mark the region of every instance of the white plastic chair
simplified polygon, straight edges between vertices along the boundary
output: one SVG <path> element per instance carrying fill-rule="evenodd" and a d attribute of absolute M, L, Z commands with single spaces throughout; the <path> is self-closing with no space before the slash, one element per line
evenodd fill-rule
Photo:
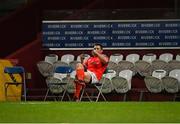
<path fill-rule="evenodd" d="M 45 62 L 51 63 L 52 64 L 56 62 L 57 60 L 58 62 L 58 55 L 54 54 L 50 54 L 46 56 L 45 57 Z"/>
<path fill-rule="evenodd" d="M 123 55 L 121 54 L 112 54 L 110 57 L 109 61 L 115 62 L 117 64 L 121 61 L 123 60 Z"/>
<path fill-rule="evenodd" d="M 176 78 L 178 80 L 179 86 L 180 86 L 180 69 L 174 69 L 174 70 L 172 70 L 169 74 L 170 77 L 173 77 Z M 179 88 L 180 88 L 180 87 Z"/>
<path fill-rule="evenodd" d="M 169 53 L 164 53 L 159 56 L 159 60 L 162 60 L 168 63 L 170 61 L 173 59 L 173 54 Z"/>
<path fill-rule="evenodd" d="M 139 60 L 140 56 L 141 55 L 135 54 L 130 54 L 126 56 L 126 61 L 132 62 L 133 64 L 137 61 Z"/>
<path fill-rule="evenodd" d="M 143 55 L 142 60 L 150 63 L 151 65 L 152 61 L 156 60 L 156 56 L 157 58 L 156 54 L 150 53 Z"/>
<path fill-rule="evenodd" d="M 167 91 L 169 93 L 177 93 L 179 89 L 179 88 L 178 84 L 179 86 L 178 81 L 176 78 L 168 76 L 166 76 L 162 78 L 162 80 L 164 87 L 165 91 Z"/>
<path fill-rule="evenodd" d="M 129 91 L 131 88 L 131 84 L 132 76 L 133 72 L 130 70 L 124 70 L 119 73 L 119 77 L 121 77 L 125 78 L 128 82 Z"/>
<path fill-rule="evenodd" d="M 118 76 L 112 78 L 112 82 L 113 88 L 116 92 L 117 93 L 123 93 L 124 95 L 123 101 L 124 100 L 125 102 L 126 98 L 126 94 L 131 88 L 131 81 L 133 72 L 130 70 L 124 70 L 120 72 Z"/>
<path fill-rule="evenodd" d="M 164 88 L 162 83 L 161 79 L 151 76 L 147 76 L 144 78 L 145 84 L 146 86 L 149 91 L 153 93 L 160 93 L 163 89 Z"/>
<path fill-rule="evenodd" d="M 166 76 L 166 71 L 164 70 L 154 70 L 152 74 L 152 76 L 157 78 L 160 79 L 161 79 Z"/>
<path fill-rule="evenodd" d="M 67 63 L 68 64 L 73 61 L 74 61 L 74 57 L 75 59 L 74 55 L 70 54 L 63 54 L 65 55 L 61 56 L 61 61 Z"/>
<path fill-rule="evenodd" d="M 131 89 L 131 83 L 132 75 L 132 71 L 130 70 L 124 70 L 120 72 L 119 75 L 120 76 L 113 77 L 112 80 L 113 86 L 116 92 L 119 93 L 125 93 L 129 90 Z"/>
<path fill-rule="evenodd" d="M 102 89 L 102 93 L 106 93 L 104 94 L 110 93 L 113 89 L 112 82 L 112 78 L 116 76 L 116 72 L 113 70 L 109 70 L 108 68 L 108 72 L 104 74 L 103 75 L 102 79 L 99 81 L 103 83 Z"/>
<path fill-rule="evenodd" d="M 176 60 L 179 61 L 180 61 L 180 54 L 177 54 L 176 56 Z"/>
<path fill-rule="evenodd" d="M 50 93 L 52 94 L 51 98 L 52 97 L 56 99 L 54 100 L 59 100 L 60 97 L 62 102 L 62 99 L 63 101 L 65 95 L 67 95 L 70 100 L 70 97 L 68 93 L 67 94 L 67 89 L 66 87 L 68 82 L 63 82 L 63 79 L 73 71 L 72 68 L 65 66 L 61 66 L 57 67 L 54 71 L 54 75 L 52 76 L 47 77 L 46 80 L 47 86 L 47 90 L 44 100 L 45 101 L 47 97 L 51 97 L 49 96 L 47 95 Z"/>

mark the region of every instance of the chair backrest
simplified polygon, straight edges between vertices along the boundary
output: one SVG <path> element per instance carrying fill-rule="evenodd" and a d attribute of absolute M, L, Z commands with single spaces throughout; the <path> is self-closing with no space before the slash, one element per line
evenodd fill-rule
<path fill-rule="evenodd" d="M 139 60 L 140 56 L 141 55 L 135 54 L 130 54 L 126 56 L 126 61 L 132 62 L 133 64 L 137 61 Z"/>
<path fill-rule="evenodd" d="M 118 65 L 117 63 L 110 61 L 109 60 L 107 68 L 114 70 L 116 70 Z"/>
<path fill-rule="evenodd" d="M 52 64 L 57 61 L 58 61 L 58 55 L 54 54 L 50 54 L 46 56 L 45 57 L 45 62 L 51 63 Z"/>
<path fill-rule="evenodd" d="M 106 73 L 102 75 L 104 76 L 103 77 L 107 78 L 111 80 L 112 78 L 116 76 L 116 71 L 108 69 Z"/>
<path fill-rule="evenodd" d="M 102 82 L 103 86 L 102 84 L 102 91 L 101 89 L 102 93 L 110 93 L 111 92 L 113 88 L 112 87 L 111 79 L 110 79 L 106 77 L 101 77 L 103 78 L 99 81 Z"/>
<path fill-rule="evenodd" d="M 157 78 L 160 79 L 161 79 L 166 76 L 166 71 L 164 70 L 154 70 L 152 74 L 152 76 Z"/>
<path fill-rule="evenodd" d="M 121 61 L 123 60 L 123 55 L 121 54 L 114 54 L 110 55 L 110 57 L 109 61 L 115 62 L 117 64 Z"/>
<path fill-rule="evenodd" d="M 63 54 L 65 55 L 61 56 L 61 61 L 66 63 L 69 64 L 70 62 L 74 61 L 74 55 L 70 54 Z"/>
<path fill-rule="evenodd" d="M 133 71 L 129 70 L 124 70 L 120 72 L 119 73 L 119 77 L 121 77 L 125 78 L 128 82 L 129 89 L 131 89 L 131 82 L 133 74 Z"/>
<path fill-rule="evenodd" d="M 161 70 L 166 70 L 168 73 L 169 69 L 168 63 L 162 60 L 154 60 L 152 63 L 152 68 L 153 72 L 155 70 L 163 69 Z"/>
<path fill-rule="evenodd" d="M 176 56 L 176 60 L 179 61 L 180 61 L 180 54 L 177 54 Z"/>
<path fill-rule="evenodd" d="M 56 61 L 53 65 L 54 71 L 57 67 L 62 66 L 70 66 L 68 64 L 59 60 L 60 61 Z"/>
<path fill-rule="evenodd" d="M 125 93 L 129 91 L 130 89 L 127 79 L 124 78 L 119 76 L 115 76 L 117 77 L 113 77 L 112 80 L 112 88 L 118 93 Z"/>
<path fill-rule="evenodd" d="M 75 79 L 76 75 L 76 71 L 75 70 L 70 73 L 70 77 Z"/>
<path fill-rule="evenodd" d="M 171 62 L 170 60 L 168 64 L 169 68 L 169 71 L 171 71 L 175 69 L 180 69 L 180 61 L 176 60 L 171 60 Z"/>
<path fill-rule="evenodd" d="M 152 66 L 149 62 L 142 60 L 140 60 L 136 62 L 135 65 L 135 69 L 140 75 L 144 77 L 145 76 L 150 76 L 152 73 Z"/>
<path fill-rule="evenodd" d="M 69 74 L 74 70 L 69 66 L 58 66 L 57 68 L 56 66 L 55 73 L 62 73 Z"/>
<path fill-rule="evenodd" d="M 25 83 L 25 71 L 23 67 L 21 66 L 14 66 L 12 67 L 5 67 L 4 69 L 4 73 L 8 73 L 11 78 L 13 81 L 14 82 L 18 82 Z M 20 76 L 17 75 L 18 73 L 19 75 Z"/>
<path fill-rule="evenodd" d="M 89 54 L 88 54 L 84 54 L 84 58 L 85 60 L 91 57 L 90 56 Z M 77 56 L 77 61 L 80 62 L 81 62 L 80 55 Z"/>
<path fill-rule="evenodd" d="M 164 53 L 159 56 L 159 60 L 164 60 L 162 61 L 168 62 L 172 60 L 173 58 L 173 54 L 169 53 Z"/>
<path fill-rule="evenodd" d="M 151 76 L 147 76 L 144 78 L 145 84 L 146 86 L 149 91 L 153 93 L 160 93 L 161 92 L 163 88 L 162 81 L 159 79 L 155 77 Z"/>
<path fill-rule="evenodd" d="M 152 61 L 156 60 L 156 56 L 157 58 L 156 54 L 150 53 L 143 55 L 142 60 L 147 62 L 152 63 Z"/>
<path fill-rule="evenodd" d="M 5 67 L 4 72 L 4 73 L 13 74 L 17 74 L 24 73 L 25 72 L 23 67 L 19 66 L 15 66 L 11 67 Z"/>
<path fill-rule="evenodd" d="M 38 69 L 41 74 L 45 77 L 52 75 L 54 69 L 52 64 L 44 61 L 39 61 L 37 64 Z"/>
<path fill-rule="evenodd" d="M 166 76 L 162 78 L 162 80 L 164 87 L 165 91 L 167 91 L 169 93 L 177 93 L 179 91 L 179 87 L 178 80 L 177 79 L 173 77 Z"/>
<path fill-rule="evenodd" d="M 136 71 L 135 72 L 135 67 L 133 63 L 125 60 L 119 62 L 117 67 L 115 71 L 119 74 L 119 72 L 123 71 L 124 70 L 129 70 L 133 71 L 133 75 L 135 75 Z"/>
<path fill-rule="evenodd" d="M 171 71 L 170 70 L 169 76 L 172 77 L 176 78 L 180 84 L 180 69 L 175 69 Z"/>

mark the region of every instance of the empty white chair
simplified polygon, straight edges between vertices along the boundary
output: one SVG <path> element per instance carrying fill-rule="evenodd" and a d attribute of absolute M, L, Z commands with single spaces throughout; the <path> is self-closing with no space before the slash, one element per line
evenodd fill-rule
<path fill-rule="evenodd" d="M 124 95 L 123 101 L 124 100 L 125 102 L 126 98 L 126 93 L 131 89 L 131 85 L 132 73 L 134 73 L 130 70 L 124 70 L 120 72 L 119 75 L 120 76 L 113 77 L 112 80 L 113 89 L 118 93 L 123 93 Z"/>
<path fill-rule="evenodd" d="M 177 79 L 180 87 L 180 69 L 175 69 L 173 70 L 169 73 L 170 78 L 171 77 L 173 77 Z"/>
<path fill-rule="evenodd" d="M 66 63 L 69 64 L 70 62 L 74 61 L 74 55 L 70 54 L 63 54 L 65 55 L 61 56 L 61 61 Z"/>
<path fill-rule="evenodd" d="M 140 56 L 141 55 L 135 54 L 130 54 L 126 56 L 126 61 L 132 62 L 133 64 L 137 61 L 139 60 Z"/>
<path fill-rule="evenodd" d="M 110 70 L 108 69 L 106 73 L 103 74 L 103 77 L 100 82 L 104 83 L 103 84 L 102 89 L 102 93 L 106 93 L 104 94 L 110 93 L 113 89 L 112 82 L 112 78 L 116 76 L 116 72 L 114 70 Z"/>
<path fill-rule="evenodd" d="M 179 61 L 180 61 L 180 54 L 177 54 L 176 56 L 176 60 Z"/>
<path fill-rule="evenodd" d="M 150 53 L 143 55 L 142 60 L 150 63 L 151 65 L 152 61 L 156 60 L 156 56 L 157 58 L 156 54 Z"/>
<path fill-rule="evenodd" d="M 160 93 L 163 89 L 164 88 L 162 83 L 161 79 L 151 76 L 147 76 L 144 78 L 145 84 L 146 86 L 149 91 L 153 93 Z"/>
<path fill-rule="evenodd" d="M 161 79 L 166 76 L 166 71 L 164 70 L 154 70 L 152 74 L 152 76 L 157 78 L 160 79 Z"/>
<path fill-rule="evenodd" d="M 178 84 L 179 86 L 178 81 L 176 78 L 168 76 L 166 76 L 162 78 L 162 82 L 164 86 L 165 91 L 167 91 L 169 93 L 177 93 L 179 89 L 179 88 Z"/>
<path fill-rule="evenodd" d="M 164 88 L 163 84 L 161 79 L 166 76 L 166 71 L 164 70 L 155 70 L 154 72 L 153 70 L 152 76 L 146 76 L 144 80 L 145 82 L 145 84 L 148 90 L 153 93 L 160 93 Z"/>
<path fill-rule="evenodd" d="M 57 61 L 58 61 L 58 56 L 55 54 L 50 54 L 46 56 L 45 57 L 45 62 L 47 62 L 52 64 Z"/>
<path fill-rule="evenodd" d="M 169 93 L 177 93 L 179 91 L 180 85 L 180 69 L 176 69 L 171 71 L 170 70 L 169 76 L 167 76 L 163 78 L 162 79 L 164 85 L 164 89 Z M 175 96 L 174 99 L 175 101 Z"/>
<path fill-rule="evenodd" d="M 111 61 L 117 64 L 121 61 L 123 60 L 123 55 L 121 54 L 112 54 L 110 57 L 109 61 Z"/>
<path fill-rule="evenodd" d="M 159 56 L 159 60 L 162 60 L 168 63 L 170 61 L 173 59 L 173 54 L 169 53 L 164 53 Z"/>
<path fill-rule="evenodd" d="M 129 90 L 131 89 L 131 84 L 132 76 L 133 72 L 130 70 L 124 70 L 119 73 L 119 77 L 121 77 L 125 78 L 128 82 Z"/>

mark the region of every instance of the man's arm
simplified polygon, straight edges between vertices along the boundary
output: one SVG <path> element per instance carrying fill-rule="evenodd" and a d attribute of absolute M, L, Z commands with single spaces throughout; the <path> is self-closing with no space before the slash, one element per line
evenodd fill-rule
<path fill-rule="evenodd" d="M 99 57 L 100 61 L 104 64 L 107 64 L 108 62 L 108 57 L 106 55 L 99 53 L 95 50 L 93 50 L 94 54 L 98 57 Z"/>

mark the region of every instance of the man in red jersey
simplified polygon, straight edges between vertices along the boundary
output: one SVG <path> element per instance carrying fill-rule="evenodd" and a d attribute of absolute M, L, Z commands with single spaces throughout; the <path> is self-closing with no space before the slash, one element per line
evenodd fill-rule
<path fill-rule="evenodd" d="M 90 84 L 97 83 L 100 81 L 100 80 L 107 67 L 109 59 L 108 58 L 106 55 L 102 54 L 103 52 L 103 48 L 101 44 L 96 44 L 95 43 L 94 48 L 92 51 L 92 57 L 88 58 L 89 59 L 84 60 L 84 57 L 82 53 L 81 56 L 81 63 L 78 63 L 76 66 L 76 77 L 75 82 L 74 80 L 76 86 L 76 90 L 74 96 L 75 100 L 79 100 L 80 93 L 83 86 L 85 86 L 86 83 L 92 83 Z"/>

